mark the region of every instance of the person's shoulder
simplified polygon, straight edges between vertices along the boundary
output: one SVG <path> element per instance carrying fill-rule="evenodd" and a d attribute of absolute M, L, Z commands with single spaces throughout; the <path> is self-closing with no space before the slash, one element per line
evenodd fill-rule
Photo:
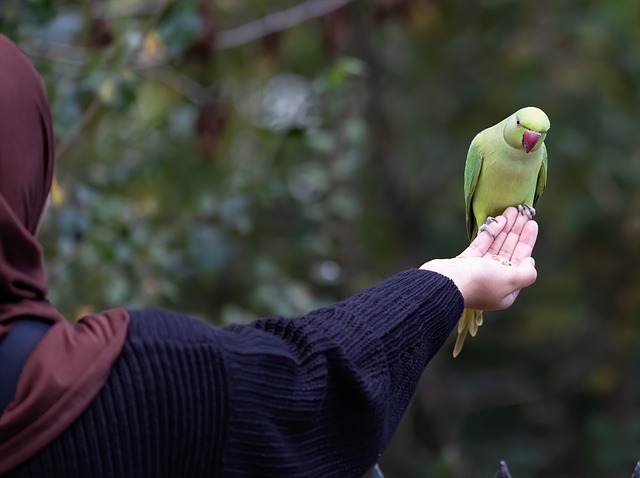
<path fill-rule="evenodd" d="M 132 321 L 145 320 L 202 320 L 195 317 L 178 311 L 157 307 L 150 307 L 152 308 L 132 309 L 128 309 L 127 311 Z"/>
<path fill-rule="evenodd" d="M 213 331 L 214 327 L 204 319 L 180 312 L 168 309 L 160 308 L 145 308 L 128 310 L 130 321 L 129 328 L 130 336 L 153 338 L 163 338 L 171 340 L 192 340 L 203 335 L 207 335 Z"/>

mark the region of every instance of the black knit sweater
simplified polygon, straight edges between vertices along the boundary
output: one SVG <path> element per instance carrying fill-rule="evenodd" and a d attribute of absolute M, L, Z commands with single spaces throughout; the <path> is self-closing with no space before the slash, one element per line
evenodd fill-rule
<path fill-rule="evenodd" d="M 269 318 L 244 326 L 217 328 L 179 313 L 156 309 L 132 311 L 127 341 L 103 389 L 84 413 L 47 448 L 4 477 L 118 478 L 263 477 L 345 478 L 362 476 L 375 462 L 389 442 L 413 394 L 424 367 L 452 331 L 463 309 L 463 299 L 452 281 L 436 273 L 412 269 L 397 274 L 378 285 L 337 304 L 295 319 Z"/>

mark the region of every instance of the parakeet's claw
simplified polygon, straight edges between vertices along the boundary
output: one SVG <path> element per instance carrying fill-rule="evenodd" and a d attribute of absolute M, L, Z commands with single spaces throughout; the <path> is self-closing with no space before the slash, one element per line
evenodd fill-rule
<path fill-rule="evenodd" d="M 484 231 L 488 232 L 494 239 L 496 238 L 496 234 L 495 233 L 489 225 L 485 224 L 479 227 L 478 232 L 478 234 L 479 234 Z"/>
<path fill-rule="evenodd" d="M 491 229 L 490 224 L 493 222 L 499 222 L 493 217 L 489 216 L 484 224 L 480 226 L 478 230 L 478 234 L 479 234 L 484 231 L 487 231 L 495 240 L 496 236 L 496 235 L 492 228 Z"/>
<path fill-rule="evenodd" d="M 534 207 L 533 207 L 529 205 L 526 204 L 522 205 L 518 205 L 518 211 L 522 214 L 526 214 L 529 219 L 531 220 L 536 215 L 536 211 Z"/>

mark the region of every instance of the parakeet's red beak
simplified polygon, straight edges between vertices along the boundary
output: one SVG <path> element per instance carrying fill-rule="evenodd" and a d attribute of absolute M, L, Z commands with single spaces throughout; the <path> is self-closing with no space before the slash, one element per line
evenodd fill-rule
<path fill-rule="evenodd" d="M 529 130 L 526 130 L 523 135 L 522 143 L 526 153 L 528 153 L 534 148 L 541 137 L 541 133 Z"/>

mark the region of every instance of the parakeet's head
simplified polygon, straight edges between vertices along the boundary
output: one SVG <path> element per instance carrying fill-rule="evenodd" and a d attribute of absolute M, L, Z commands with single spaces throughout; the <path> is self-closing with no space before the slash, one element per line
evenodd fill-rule
<path fill-rule="evenodd" d="M 526 107 L 519 110 L 508 118 L 504 128 L 503 135 L 506 142 L 512 147 L 523 150 L 527 153 L 538 150 L 542 144 L 550 127 L 550 121 L 546 114 L 538 108 L 534 107 Z"/>

